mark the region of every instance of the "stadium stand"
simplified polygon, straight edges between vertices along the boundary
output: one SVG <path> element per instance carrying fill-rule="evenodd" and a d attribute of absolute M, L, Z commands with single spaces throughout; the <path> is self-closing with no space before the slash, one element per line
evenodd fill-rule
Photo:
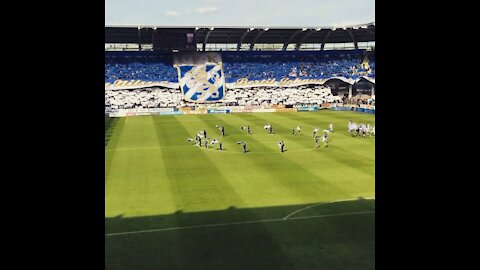
<path fill-rule="evenodd" d="M 176 77 L 177 73 L 174 68 L 163 63 L 151 63 L 134 62 L 130 63 L 111 63 L 105 64 L 105 82 L 113 83 L 117 79 L 126 80 L 157 81 L 168 81 L 175 82 L 179 80 Z"/>
<path fill-rule="evenodd" d="M 277 106 L 286 108 L 303 107 L 329 107 L 323 103 L 374 104 L 375 64 L 375 50 L 359 44 L 375 41 L 375 23 L 339 28 L 330 27 L 313 29 L 299 28 L 258 29 L 247 27 L 194 27 L 166 29 L 148 26 L 105 26 L 105 111 L 113 111 L 125 109 L 179 109 L 183 107 L 192 107 L 197 104 L 187 101 L 196 99 L 185 98 L 178 85 L 186 92 L 190 89 L 187 84 L 179 81 L 179 73 L 173 62 L 179 63 L 177 56 L 194 51 L 214 52 L 221 55 L 222 67 L 225 80 L 223 99 L 211 103 L 207 102 L 208 106 L 247 106 L 269 108 Z M 187 48 L 172 41 L 181 41 L 186 31 L 194 32 L 195 47 Z M 254 44 L 262 45 L 284 44 L 282 50 L 258 50 Z M 237 50 L 217 50 L 217 45 L 222 46 L 227 44 L 235 45 Z M 351 43 L 351 45 L 340 50 L 334 45 Z M 165 40 L 160 38 L 166 30 L 169 33 Z M 110 50 L 112 43 L 119 48 Z M 129 49 L 118 50 L 129 45 Z M 303 48 L 303 44 L 313 46 Z M 171 44 L 161 43 L 170 40 Z"/>
<path fill-rule="evenodd" d="M 323 103 L 336 101 L 339 97 L 334 97 L 331 92 L 330 88 L 319 86 L 310 87 L 302 86 L 293 88 L 263 87 L 257 87 L 245 89 L 234 89 L 228 90 L 225 98 L 225 102 L 232 106 L 239 105 L 241 106 L 246 105 L 281 105 L 304 106 L 315 106 Z"/>
<path fill-rule="evenodd" d="M 105 83 L 112 83 L 118 80 L 129 80 L 152 81 L 161 81 L 178 82 L 177 72 L 176 68 L 172 66 L 172 62 L 171 55 L 167 54 L 155 54 L 147 52 L 109 52 L 105 54 Z"/>
<path fill-rule="evenodd" d="M 224 53 L 222 56 L 225 75 L 227 82 L 233 82 L 241 78 L 248 78 L 249 80 L 274 79 L 279 80 L 286 78 L 317 79 L 327 79 L 333 77 L 357 78 L 359 74 L 355 74 L 354 69 L 361 69 L 362 57 L 363 55 L 361 50 L 354 50 L 350 51 L 341 51 L 313 52 L 309 51 L 281 53 L 279 52 L 261 52 L 245 54 L 246 53 Z M 362 75 L 367 75 L 368 71 L 365 69 Z"/>
<path fill-rule="evenodd" d="M 182 105 L 182 95 L 180 91 L 181 90 L 168 88 L 155 87 L 151 88 L 130 90 L 125 90 L 105 91 L 105 107 L 106 111 L 113 111 L 119 109 L 146 108 L 175 108 Z"/>
<path fill-rule="evenodd" d="M 261 87 L 231 89 L 227 90 L 225 98 L 218 104 L 222 106 L 267 105 L 289 105 L 293 107 L 300 106 L 318 106 L 324 103 L 328 103 L 342 100 L 337 96 L 333 96 L 330 88 L 317 85 L 312 87 L 302 86 L 293 88 Z M 105 111 L 114 111 L 120 109 L 149 108 L 178 108 L 186 106 L 194 106 L 194 103 L 183 101 L 180 90 L 160 87 L 151 87 L 151 88 L 128 90 L 113 90 L 105 91 Z"/>
<path fill-rule="evenodd" d="M 280 80 L 284 78 L 319 79 L 327 79 L 333 77 L 343 77 L 355 79 L 359 76 L 375 77 L 375 63 L 363 57 L 363 50 L 353 50 L 349 51 L 327 51 L 271 52 L 222 52 L 223 66 L 226 82 L 231 83 L 243 78 L 251 80 L 273 79 Z M 172 66 L 171 55 L 148 52 L 105 52 L 105 83 L 112 83 L 119 80 L 160 81 L 179 82 L 176 68 Z"/>

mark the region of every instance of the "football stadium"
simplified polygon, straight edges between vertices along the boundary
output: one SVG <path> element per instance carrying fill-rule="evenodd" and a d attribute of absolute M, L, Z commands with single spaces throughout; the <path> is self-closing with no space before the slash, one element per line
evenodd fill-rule
<path fill-rule="evenodd" d="M 341 27 L 244 27 L 192 26 L 166 27 L 150 25 L 105 26 L 105 269 L 375 269 L 375 22 Z"/>

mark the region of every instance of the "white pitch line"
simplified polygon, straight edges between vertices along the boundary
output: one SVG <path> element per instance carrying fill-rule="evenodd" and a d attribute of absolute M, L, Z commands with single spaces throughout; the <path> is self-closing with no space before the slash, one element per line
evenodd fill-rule
<path fill-rule="evenodd" d="M 283 218 L 283 220 L 285 220 L 294 215 L 300 212 L 308 209 L 313 207 L 323 205 L 336 203 L 341 202 L 354 201 L 359 199 L 357 198 L 353 198 L 351 199 L 347 199 L 332 201 L 319 203 L 317 204 L 311 205 L 295 211 Z M 375 199 L 375 197 L 365 197 L 367 198 L 362 198 L 367 200 L 371 199 Z"/>
<path fill-rule="evenodd" d="M 365 211 L 361 212 L 356 212 L 335 214 L 310 216 L 298 217 L 291 218 L 287 220 L 282 218 L 283 219 L 273 219 L 259 220 L 225 223 L 211 224 L 191 226 L 176 227 L 157 229 L 136 231 L 115 233 L 106 234 L 105 236 L 117 236 L 133 234 L 137 234 L 155 232 L 167 231 L 187 229 L 204 228 L 218 227 L 225 226 L 247 224 L 263 223 L 272 222 L 278 222 L 303 219 L 322 218 L 340 216 L 360 215 L 365 214 L 371 214 L 376 212 L 374 211 Z"/>

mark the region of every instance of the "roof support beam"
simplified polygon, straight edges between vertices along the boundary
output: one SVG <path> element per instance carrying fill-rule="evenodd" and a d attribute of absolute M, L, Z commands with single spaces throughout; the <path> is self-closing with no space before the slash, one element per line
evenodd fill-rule
<path fill-rule="evenodd" d="M 287 48 L 289 44 L 293 39 L 294 37 L 303 32 L 303 30 L 299 30 L 294 32 L 293 32 L 287 39 L 283 46 L 282 50 L 285 51 L 286 51 Z"/>
<path fill-rule="evenodd" d="M 317 31 L 313 29 L 311 29 L 303 35 L 297 43 L 295 49 L 296 50 L 298 51 L 300 47 L 306 38 L 313 33 Z"/>
<path fill-rule="evenodd" d="M 141 29 L 142 28 L 138 27 L 137 32 L 138 48 L 139 52 L 140 51 L 142 50 L 141 43 Z"/>
<path fill-rule="evenodd" d="M 326 42 L 328 39 L 330 35 L 333 31 L 334 30 L 332 30 L 328 32 L 325 37 L 323 41 L 321 47 L 321 49 L 323 52 Z"/>
<path fill-rule="evenodd" d="M 210 33 L 214 30 L 208 29 L 206 34 L 205 37 L 204 41 L 203 42 L 202 51 L 205 51 L 206 49 L 206 44 L 208 40 Z"/>
<path fill-rule="evenodd" d="M 243 32 L 241 36 L 239 41 L 238 42 L 237 47 L 237 51 L 239 51 L 241 47 L 241 45 L 246 36 L 250 31 L 249 29 L 246 29 L 245 32 Z"/>
<path fill-rule="evenodd" d="M 152 33 L 152 44 L 155 44 L 155 38 L 157 35 L 157 29 L 158 28 L 154 27 Z"/>
<path fill-rule="evenodd" d="M 267 32 L 263 29 L 259 29 L 257 34 L 250 45 L 250 51 L 252 51 L 254 47 L 255 44 L 260 36 L 265 32 Z"/>
<path fill-rule="evenodd" d="M 358 44 L 354 35 L 352 31 L 350 30 L 352 29 L 349 29 L 347 30 L 349 34 L 352 39 L 352 40 L 354 43 L 355 49 L 358 49 Z"/>

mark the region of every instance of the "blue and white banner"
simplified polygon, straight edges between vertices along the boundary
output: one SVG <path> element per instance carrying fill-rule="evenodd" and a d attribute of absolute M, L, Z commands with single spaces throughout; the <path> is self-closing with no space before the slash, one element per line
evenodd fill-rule
<path fill-rule="evenodd" d="M 196 102 L 200 103 L 207 102 L 215 102 L 223 99 L 225 95 L 225 81 L 222 66 L 221 64 L 213 63 L 204 63 L 206 64 L 194 65 L 181 65 L 177 66 L 179 77 L 179 83 L 185 100 L 192 102 Z"/>

